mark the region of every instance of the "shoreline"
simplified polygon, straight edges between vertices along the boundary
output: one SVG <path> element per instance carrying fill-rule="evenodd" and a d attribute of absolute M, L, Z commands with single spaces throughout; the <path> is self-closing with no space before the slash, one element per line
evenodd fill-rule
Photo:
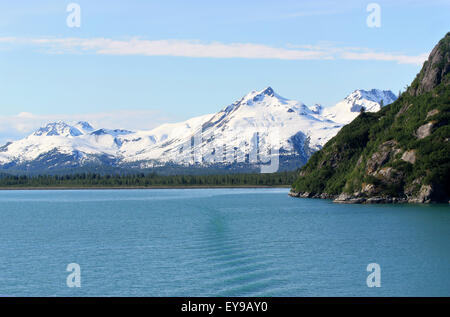
<path fill-rule="evenodd" d="M 333 195 L 325 193 L 319 194 L 312 194 L 308 192 L 296 192 L 291 190 L 288 195 L 294 198 L 300 198 L 319 199 L 330 200 L 334 203 L 339 204 L 358 204 L 362 205 L 385 204 L 419 204 L 423 205 L 430 204 L 450 204 L 450 200 L 443 200 L 441 201 L 428 199 L 428 200 L 421 198 L 411 198 L 383 196 L 361 197 L 343 193 L 339 195 Z"/>
<path fill-rule="evenodd" d="M 262 188 L 290 188 L 290 185 L 278 185 L 274 186 L 256 185 L 247 185 L 225 186 L 213 186 L 207 185 L 203 186 L 195 185 L 190 186 L 134 186 L 110 187 L 106 186 L 90 187 L 83 186 L 77 187 L 64 186 L 58 187 L 59 186 L 37 187 L 0 187 L 0 191 L 7 191 L 30 190 L 34 191 L 43 190 L 120 190 L 153 189 L 230 189 L 237 188 L 235 189 L 244 188 L 250 189 L 255 188 L 255 189 Z"/>

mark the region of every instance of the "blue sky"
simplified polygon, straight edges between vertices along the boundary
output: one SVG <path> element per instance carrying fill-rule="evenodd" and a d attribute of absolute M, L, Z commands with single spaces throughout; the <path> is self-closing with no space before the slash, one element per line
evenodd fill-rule
<path fill-rule="evenodd" d="M 302 101 L 308 105 L 320 103 L 326 106 L 334 104 L 355 89 L 391 89 L 396 93 L 410 83 L 421 67 L 421 62 L 444 34 L 450 30 L 450 0 L 420 1 L 404 0 L 390 1 L 264 1 L 139 1 L 89 0 L 67 1 L 0 1 L 0 141 L 18 137 L 46 121 L 59 119 L 68 120 L 86 119 L 98 124 L 127 128 L 150 128 L 163 122 L 172 122 L 217 111 L 250 91 L 272 86 L 281 96 Z M 79 4 L 81 9 L 81 28 L 68 28 L 66 6 L 72 2 Z M 367 5 L 372 2 L 379 4 L 381 9 L 381 28 L 367 27 Z"/>

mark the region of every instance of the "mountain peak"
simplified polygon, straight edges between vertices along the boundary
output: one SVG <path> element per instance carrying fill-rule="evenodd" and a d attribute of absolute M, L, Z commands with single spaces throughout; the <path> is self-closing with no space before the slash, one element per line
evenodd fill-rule
<path fill-rule="evenodd" d="M 301 102 L 287 99 L 275 93 L 272 87 L 269 86 L 261 90 L 253 90 L 238 100 L 224 108 L 210 119 L 211 122 L 216 122 L 225 118 L 225 116 L 238 111 L 248 111 L 255 111 L 257 108 L 259 112 L 264 111 L 268 112 L 275 111 L 285 111 L 307 114 L 313 112 Z M 249 112 L 244 114 L 254 116 L 256 112 Z M 211 126 L 209 122 L 207 126 Z"/>
<path fill-rule="evenodd" d="M 272 87 L 268 86 L 262 90 L 256 91 L 252 91 L 246 95 L 241 99 L 240 103 L 245 104 L 252 105 L 253 103 L 262 101 L 265 97 L 274 98 L 281 99 L 279 100 L 284 100 L 284 98 L 275 93 L 275 92 Z"/>
<path fill-rule="evenodd" d="M 69 125 L 63 121 L 60 120 L 60 121 L 48 123 L 46 126 L 40 128 L 35 132 L 32 134 L 35 136 L 78 136 L 83 134 L 81 131 L 74 127 Z"/>
<path fill-rule="evenodd" d="M 382 106 L 390 104 L 396 100 L 397 96 L 389 90 L 372 89 L 370 90 L 358 89 L 349 94 L 346 98 L 330 108 L 325 109 L 324 113 L 327 118 L 336 122 L 346 124 L 350 122 L 357 117 L 362 109 L 368 112 L 376 112 L 380 110 Z"/>
<path fill-rule="evenodd" d="M 423 67 L 408 89 L 408 91 L 413 97 L 430 91 L 440 84 L 443 81 L 447 80 L 447 86 L 449 83 L 449 79 L 445 76 L 450 73 L 450 31 L 439 42 L 434 48 L 430 54 L 428 60 L 424 63 Z"/>
<path fill-rule="evenodd" d="M 94 129 L 88 122 L 84 121 L 79 121 L 73 126 L 82 132 L 85 133 L 89 133 L 93 131 L 94 131 Z"/>
<path fill-rule="evenodd" d="M 51 129 L 55 128 L 55 129 L 68 127 L 70 126 L 63 121 L 61 120 L 53 122 L 51 122 L 48 123 L 44 126 L 42 127 L 37 131 L 47 129 Z"/>
<path fill-rule="evenodd" d="M 75 125 L 79 125 L 86 128 L 92 128 L 92 127 L 88 122 L 84 121 L 80 121 Z"/>
<path fill-rule="evenodd" d="M 263 90 L 262 90 L 260 94 L 262 94 L 273 97 L 275 94 L 274 90 L 269 86 L 267 87 Z"/>
<path fill-rule="evenodd" d="M 379 101 L 383 100 L 385 105 L 391 103 L 397 99 L 397 96 L 390 90 L 370 89 L 372 90 L 357 89 L 347 96 L 346 99 L 365 99 L 376 102 L 381 102 Z"/>

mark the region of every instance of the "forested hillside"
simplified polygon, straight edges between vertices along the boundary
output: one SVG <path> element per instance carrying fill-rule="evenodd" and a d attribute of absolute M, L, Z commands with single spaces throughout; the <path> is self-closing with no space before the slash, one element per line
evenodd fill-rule
<path fill-rule="evenodd" d="M 356 119 L 346 126 L 319 151 L 314 154 L 306 165 L 300 170 L 299 175 L 292 187 L 291 195 L 297 197 L 333 198 L 337 202 L 351 203 L 408 202 L 423 203 L 437 201 L 448 201 L 450 196 L 450 128 L 449 124 L 450 112 L 450 33 L 448 33 L 433 50 L 421 71 L 408 89 L 400 96 L 398 100 L 375 113 L 361 113 Z"/>

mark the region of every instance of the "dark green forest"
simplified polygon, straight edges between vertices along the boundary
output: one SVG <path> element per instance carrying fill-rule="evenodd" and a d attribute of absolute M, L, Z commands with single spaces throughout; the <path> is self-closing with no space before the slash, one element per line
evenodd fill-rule
<path fill-rule="evenodd" d="M 145 187 L 190 187 L 203 186 L 207 187 L 222 186 L 290 186 L 296 178 L 297 172 L 280 172 L 282 173 L 264 174 L 250 174 L 194 175 L 172 175 L 168 176 L 158 175 L 154 173 L 146 174 L 122 175 L 104 175 L 93 173 L 66 175 L 13 176 L 4 174 L 0 176 L 0 188 L 43 188 L 48 187 L 55 188 L 59 187 L 64 188 L 96 188 L 115 188 L 119 187 L 124 188 Z"/>

